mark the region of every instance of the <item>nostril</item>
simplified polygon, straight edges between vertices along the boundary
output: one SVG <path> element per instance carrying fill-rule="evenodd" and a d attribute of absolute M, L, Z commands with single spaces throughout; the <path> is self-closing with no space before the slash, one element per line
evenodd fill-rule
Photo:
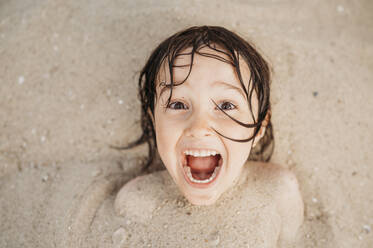
<path fill-rule="evenodd" d="M 207 115 L 209 114 L 204 112 L 199 112 L 199 114 L 196 114 L 192 117 L 189 120 L 187 132 L 188 135 L 194 137 L 202 137 L 209 136 L 213 134 L 213 131 L 210 124 L 211 124 L 209 119 Z"/>
<path fill-rule="evenodd" d="M 198 137 L 202 137 L 209 136 L 213 135 L 213 131 L 211 127 L 192 127 L 187 130 L 187 136 L 198 138 Z"/>
<path fill-rule="evenodd" d="M 190 132 L 188 136 L 196 138 L 208 136 L 211 136 L 212 135 L 211 132 L 207 131 L 192 131 L 194 132 Z"/>

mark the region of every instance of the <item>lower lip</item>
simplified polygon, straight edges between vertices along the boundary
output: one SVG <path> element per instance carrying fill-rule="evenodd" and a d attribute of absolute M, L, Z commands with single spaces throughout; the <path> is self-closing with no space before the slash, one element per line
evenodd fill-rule
<path fill-rule="evenodd" d="M 202 189 L 210 187 L 216 182 L 221 173 L 223 167 L 223 163 L 221 163 L 221 167 L 217 173 L 217 174 L 213 180 L 207 183 L 198 183 L 192 182 L 188 176 L 186 174 L 185 170 L 183 166 L 185 165 L 181 164 L 183 173 L 185 179 L 188 183 L 190 185 L 193 187 Z"/>

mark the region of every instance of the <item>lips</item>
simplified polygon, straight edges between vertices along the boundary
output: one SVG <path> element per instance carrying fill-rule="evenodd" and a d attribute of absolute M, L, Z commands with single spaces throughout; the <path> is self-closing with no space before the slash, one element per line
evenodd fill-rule
<path fill-rule="evenodd" d="M 207 159 L 206 157 L 202 157 L 202 158 L 197 155 L 197 157 L 190 157 L 193 155 L 186 155 L 184 150 L 181 156 L 181 165 L 184 177 L 188 184 L 194 187 L 199 188 L 205 188 L 209 187 L 217 181 L 220 175 L 221 170 L 223 165 L 223 158 L 220 152 L 217 152 L 217 155 L 214 156 L 214 158 Z M 194 167 L 188 166 L 188 160 L 198 160 L 197 165 L 194 161 Z M 208 163 L 207 160 L 210 160 L 209 164 L 203 164 L 204 162 Z M 217 165 L 213 165 L 210 163 L 217 163 Z M 187 149 L 189 150 L 199 150 L 196 149 Z M 213 159 L 218 160 L 219 161 L 213 161 Z M 203 149 L 199 149 L 200 151 L 205 149 Z M 201 175 L 205 175 L 202 178 Z M 205 150 L 210 150 L 206 149 Z"/>

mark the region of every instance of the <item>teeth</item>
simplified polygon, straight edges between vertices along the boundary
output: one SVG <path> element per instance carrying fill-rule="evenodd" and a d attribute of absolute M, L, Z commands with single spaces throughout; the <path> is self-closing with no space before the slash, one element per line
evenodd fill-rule
<path fill-rule="evenodd" d="M 195 183 L 207 183 L 211 181 L 215 178 L 221 167 L 221 166 L 216 167 L 210 178 L 203 180 L 194 179 L 191 172 L 191 168 L 188 166 L 183 167 L 186 169 L 186 173 L 190 180 Z"/>
<path fill-rule="evenodd" d="M 218 152 L 211 150 L 203 150 L 199 151 L 193 150 L 195 151 L 191 150 L 187 150 L 183 152 L 185 153 L 183 154 L 190 155 L 196 157 L 201 157 L 212 156 L 216 156 L 214 155 L 219 154 Z"/>

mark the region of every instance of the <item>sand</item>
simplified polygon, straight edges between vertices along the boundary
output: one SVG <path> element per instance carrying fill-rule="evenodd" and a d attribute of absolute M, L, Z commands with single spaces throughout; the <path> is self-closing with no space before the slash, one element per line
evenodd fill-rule
<path fill-rule="evenodd" d="M 123 145 L 139 136 L 140 104 L 136 96 L 138 73 L 153 48 L 161 41 L 178 30 L 193 25 L 221 25 L 233 30 L 254 42 L 269 61 L 274 71 L 272 86 L 273 121 L 276 143 L 272 160 L 289 168 L 297 175 L 305 204 L 305 221 L 300 231 L 297 247 L 373 247 L 373 178 L 371 166 L 373 162 L 373 134 L 371 130 L 373 117 L 373 31 L 373 5 L 371 1 L 268 1 L 217 1 L 207 4 L 201 1 L 160 1 L 156 4 L 149 1 L 96 1 L 17 0 L 0 2 L 0 247 L 125 247 L 120 240 L 136 225 L 136 221 L 115 215 L 113 204 L 116 194 L 122 185 L 139 174 L 139 169 L 147 150 L 145 145 L 130 151 L 116 151 L 108 145 Z M 197 234 L 195 242 L 209 246 L 225 247 L 226 235 L 212 233 L 207 237 Z M 239 233 L 231 232 L 231 247 L 239 247 L 242 242 Z M 138 206 L 138 221 L 147 216 L 147 206 Z M 136 237 L 146 246 L 146 234 L 138 233 Z M 167 225 L 168 220 L 157 218 L 154 224 Z M 187 241 L 177 246 L 191 247 L 193 243 Z M 157 181 L 148 180 L 150 189 Z M 165 238 L 157 241 L 167 247 Z M 175 204 L 183 204 L 181 199 L 176 197 Z M 186 214 L 181 221 L 189 221 Z"/>

